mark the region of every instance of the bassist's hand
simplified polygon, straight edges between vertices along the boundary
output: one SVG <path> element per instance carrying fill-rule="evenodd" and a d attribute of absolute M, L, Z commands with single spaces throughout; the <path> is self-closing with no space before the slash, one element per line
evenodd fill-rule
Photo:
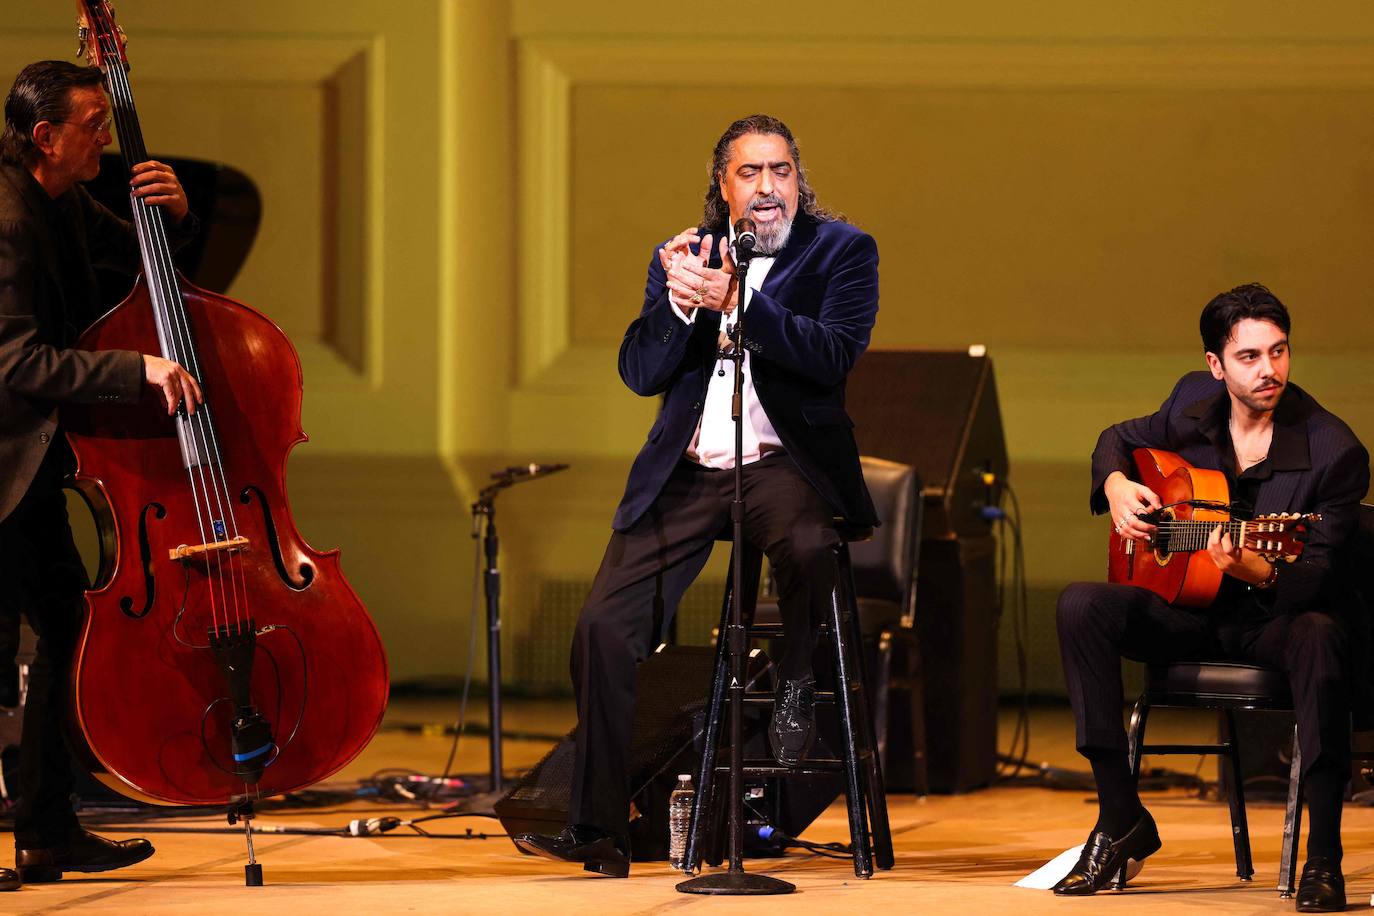
<path fill-rule="evenodd" d="M 148 204 L 164 207 L 174 223 L 178 225 L 184 220 L 189 210 L 189 205 L 182 185 L 170 166 L 155 160 L 150 160 L 132 166 L 130 184 L 134 195 L 145 200 Z"/>
<path fill-rule="evenodd" d="M 167 406 L 168 416 L 174 415 L 177 408 L 184 399 L 189 414 L 194 414 L 197 408 L 203 401 L 203 396 L 199 385 L 194 377 L 178 363 L 158 356 L 143 354 L 145 379 L 148 385 L 159 389 Z"/>
<path fill-rule="evenodd" d="M 1113 472 L 1104 483 L 1104 493 L 1108 500 L 1114 528 L 1119 535 L 1132 540 L 1148 542 L 1156 532 L 1156 527 L 1140 518 L 1140 514 L 1161 508 L 1162 504 L 1158 496 L 1148 487 L 1131 480 L 1120 472 Z"/>

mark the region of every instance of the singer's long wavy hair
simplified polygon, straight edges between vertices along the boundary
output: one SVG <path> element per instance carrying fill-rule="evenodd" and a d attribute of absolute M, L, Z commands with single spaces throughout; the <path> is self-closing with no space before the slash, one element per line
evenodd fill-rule
<path fill-rule="evenodd" d="M 798 196 L 799 209 L 818 221 L 847 221 L 844 215 L 822 207 L 808 181 L 797 143 L 790 129 L 780 120 L 769 115 L 755 114 L 735 121 L 723 133 L 715 146 L 710 172 L 710 182 L 704 197 L 703 227 L 714 227 L 727 224 L 729 220 L 729 205 L 722 195 L 720 183 L 725 175 L 731 156 L 733 142 L 740 137 L 752 133 L 779 136 L 785 140 L 797 170 Z"/>

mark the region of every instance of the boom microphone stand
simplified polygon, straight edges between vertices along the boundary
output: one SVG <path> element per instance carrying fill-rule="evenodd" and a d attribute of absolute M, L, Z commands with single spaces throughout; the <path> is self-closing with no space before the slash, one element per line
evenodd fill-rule
<path fill-rule="evenodd" d="M 743 866 L 743 709 L 748 645 L 742 611 L 744 584 L 743 557 L 745 545 L 743 534 L 745 507 L 743 496 L 743 441 L 744 317 L 747 288 L 747 272 L 756 242 L 753 220 L 745 218 L 736 223 L 736 237 L 733 253 L 738 279 L 738 312 L 731 336 L 733 347 L 721 356 L 734 362 L 734 388 L 732 400 L 732 417 L 735 427 L 734 497 L 731 507 L 732 529 L 732 596 L 730 620 L 725 635 L 730 656 L 729 715 L 730 741 L 728 812 L 730 837 L 729 866 L 727 872 L 698 876 L 675 885 L 678 892 L 709 895 L 769 895 L 790 893 L 796 889 L 791 883 L 765 875 L 745 873 Z"/>
<path fill-rule="evenodd" d="M 497 560 L 499 549 L 495 517 L 495 500 L 500 491 L 516 484 L 536 479 L 568 468 L 568 464 L 532 464 L 512 466 L 491 475 L 494 482 L 482 489 L 471 507 L 473 517 L 472 538 L 478 538 L 482 518 L 486 519 L 485 537 L 483 542 L 485 558 L 484 581 L 488 630 L 488 694 L 490 749 L 489 761 L 490 775 L 489 791 L 494 794 L 503 791 L 501 683 L 500 628 L 500 573 Z"/>

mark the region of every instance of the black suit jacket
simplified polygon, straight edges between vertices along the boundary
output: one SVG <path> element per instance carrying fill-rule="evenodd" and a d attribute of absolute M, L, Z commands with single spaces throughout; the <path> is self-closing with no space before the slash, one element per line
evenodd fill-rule
<path fill-rule="evenodd" d="M 1257 515 L 1279 512 L 1321 513 L 1322 520 L 1311 525 L 1310 538 L 1297 562 L 1283 564 L 1272 592 L 1265 597 L 1276 614 L 1318 609 L 1349 615 L 1353 598 L 1343 573 L 1341 549 L 1357 529 L 1360 500 L 1366 495 L 1370 480 L 1368 452 L 1345 423 L 1325 409 L 1299 387 L 1289 383 L 1276 409 L 1269 458 L 1273 474 L 1258 487 L 1254 510 Z M 1156 414 L 1115 424 L 1102 433 L 1093 454 L 1091 504 L 1094 514 L 1109 509 L 1103 489 L 1106 478 L 1115 470 L 1133 476 L 1132 449 L 1144 447 L 1172 450 L 1199 468 L 1222 470 L 1222 449 L 1227 447 L 1230 404 L 1224 385 L 1205 371 L 1185 374 Z"/>
<path fill-rule="evenodd" d="M 0 165 L 0 521 L 7 517 L 28 489 L 53 439 L 58 435 L 58 406 L 63 403 L 134 402 L 141 397 L 143 385 L 142 355 L 132 351 L 86 351 L 70 348 L 70 341 L 100 315 L 93 267 L 111 268 L 133 274 L 140 265 L 139 245 L 132 226 L 98 203 L 79 184 L 54 202 L 26 169 Z M 180 227 L 169 228 L 169 239 L 176 247 L 194 235 L 196 220 L 189 216 Z M 62 258 L 58 248 L 65 242 L 54 235 L 50 213 L 55 213 L 68 249 Z M 91 294 L 79 300 L 65 294 L 67 289 L 83 289 Z M 79 278 L 63 277 L 63 270 L 83 272 Z"/>
<path fill-rule="evenodd" d="M 871 236 L 842 221 L 821 222 L 799 213 L 787 245 L 778 254 L 761 289 L 750 295 L 743 327 L 757 396 L 791 459 L 840 516 L 861 524 L 877 524 L 876 512 L 864 483 L 851 421 L 844 408 L 845 377 L 868 345 L 878 306 L 877 247 Z M 661 410 L 634 462 L 612 526 L 620 531 L 630 527 L 651 505 L 691 441 L 698 425 L 717 351 L 718 321 L 700 319 L 688 325 L 672 311 L 657 248 L 650 260 L 642 311 L 626 331 L 619 355 L 620 377 L 631 390 L 644 396 L 664 395 Z M 700 230 L 720 239 L 726 228 L 712 227 Z"/>

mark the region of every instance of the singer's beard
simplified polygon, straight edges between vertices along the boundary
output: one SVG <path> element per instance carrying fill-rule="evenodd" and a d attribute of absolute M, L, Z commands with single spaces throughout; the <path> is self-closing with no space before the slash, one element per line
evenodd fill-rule
<path fill-rule="evenodd" d="M 794 215 L 787 214 L 786 205 L 782 199 L 776 195 L 751 202 L 746 211 L 746 216 L 752 218 L 757 205 L 761 203 L 770 203 L 775 205 L 783 216 L 768 222 L 755 221 L 757 243 L 754 252 L 756 256 L 772 257 L 780 252 L 786 245 L 790 237 L 794 219 Z"/>

